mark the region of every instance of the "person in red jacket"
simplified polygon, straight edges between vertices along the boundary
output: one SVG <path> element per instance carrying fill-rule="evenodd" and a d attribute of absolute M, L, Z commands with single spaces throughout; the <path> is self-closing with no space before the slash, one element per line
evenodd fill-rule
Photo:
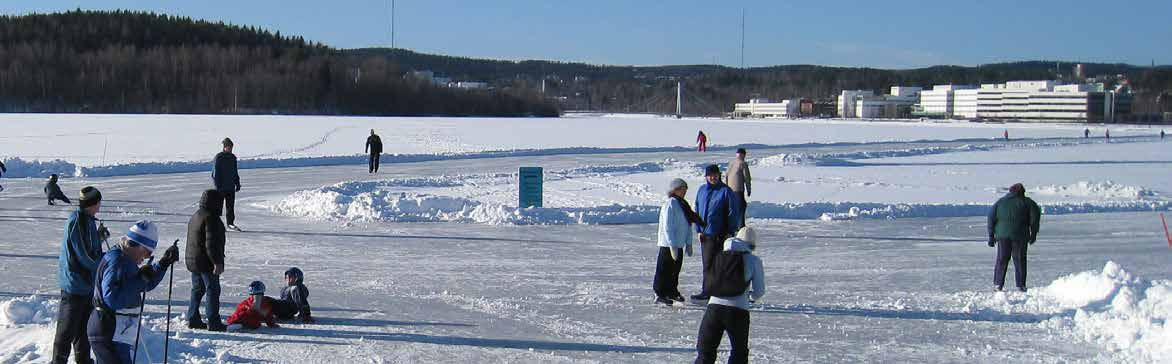
<path fill-rule="evenodd" d="M 698 146 L 698 151 L 701 152 L 706 152 L 707 148 L 706 146 L 707 142 L 707 137 L 705 133 L 701 130 L 698 134 L 697 138 Z"/>
<path fill-rule="evenodd" d="M 228 331 L 234 331 L 242 329 L 259 329 L 262 323 L 271 328 L 276 328 L 280 327 L 276 322 L 276 317 L 274 309 L 274 299 L 269 297 L 264 296 L 265 286 L 262 281 L 254 281 L 250 284 L 248 289 L 249 297 L 237 305 L 235 312 L 227 319 L 228 327 Z"/>

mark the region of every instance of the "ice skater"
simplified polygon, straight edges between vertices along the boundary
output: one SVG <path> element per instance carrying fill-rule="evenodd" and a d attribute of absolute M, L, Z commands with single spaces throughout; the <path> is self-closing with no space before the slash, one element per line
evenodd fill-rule
<path fill-rule="evenodd" d="M 243 329 L 247 329 L 252 330 L 259 329 L 262 323 L 271 328 L 279 328 L 280 326 L 276 323 L 275 306 L 274 299 L 264 295 L 266 288 L 262 281 L 254 281 L 249 284 L 247 293 L 250 296 L 236 306 L 235 312 L 227 319 L 227 331 L 237 331 Z"/>
<path fill-rule="evenodd" d="M 230 138 L 225 138 L 222 142 L 222 151 L 215 156 L 212 174 L 215 189 L 219 191 L 223 199 L 227 228 L 238 231 L 241 230 L 234 224 L 235 218 L 234 205 L 236 193 L 240 191 L 241 187 L 236 156 L 233 154 L 234 144 Z"/>
<path fill-rule="evenodd" d="M 705 225 L 696 227 L 697 236 L 701 246 L 703 274 L 706 275 L 713 259 L 721 250 L 722 242 L 736 231 L 741 222 L 739 202 L 734 193 L 721 179 L 719 166 L 714 164 L 706 167 L 705 174 L 706 183 L 697 189 L 695 202 L 696 210 Z M 691 296 L 693 301 L 706 301 L 710 296 L 703 290 L 699 293 Z"/>
<path fill-rule="evenodd" d="M 761 298 L 765 292 L 764 271 L 761 259 L 753 254 L 758 244 L 757 234 L 752 228 L 744 227 L 737 232 L 736 237 L 724 241 L 723 251 L 714 262 L 712 282 L 705 282 L 706 289 L 714 293 L 709 300 L 698 331 L 696 364 L 714 364 L 723 334 L 728 334 L 730 343 L 729 363 L 748 363 L 750 321 L 749 304 Z"/>
<path fill-rule="evenodd" d="M 224 225 L 220 218 L 222 203 L 221 193 L 213 188 L 203 192 L 198 209 L 193 215 L 188 224 L 185 264 L 192 277 L 191 295 L 186 318 L 190 329 L 206 329 L 210 331 L 225 331 L 226 327 L 222 322 L 219 314 L 220 296 L 220 275 L 224 272 L 226 235 Z M 203 322 L 199 313 L 199 305 L 206 297 L 207 324 Z"/>
<path fill-rule="evenodd" d="M 48 179 L 43 189 L 48 205 L 55 205 L 53 201 L 61 201 L 67 204 L 71 204 L 72 203 L 61 190 L 58 184 L 58 174 L 51 174 Z"/>
<path fill-rule="evenodd" d="M 697 143 L 698 143 L 698 147 L 697 152 L 707 152 L 707 144 L 708 138 L 706 134 L 701 130 L 700 130 L 696 139 Z"/>
<path fill-rule="evenodd" d="M 153 254 L 158 244 L 158 227 L 150 220 L 142 220 L 132 225 L 117 247 L 105 253 L 97 267 L 97 276 L 92 296 L 95 308 L 89 317 L 86 327 L 89 343 L 97 363 L 131 363 L 139 343 L 139 324 L 144 292 L 153 290 L 161 282 L 170 266 L 179 259 L 178 247 L 174 245 L 167 249 L 157 264 L 140 266 L 145 259 Z M 146 354 L 150 350 L 141 350 Z"/>
<path fill-rule="evenodd" d="M 1040 222 L 1041 211 L 1038 205 L 1031 199 L 1025 196 L 1025 188 L 1020 182 L 1010 187 L 1008 194 L 998 200 L 993 206 L 988 216 L 988 246 L 997 248 L 994 276 L 994 289 L 1000 292 L 1003 288 L 1009 260 L 1012 258 L 1015 268 L 1015 281 L 1018 291 L 1026 292 L 1027 260 L 1027 246 L 1032 244 L 1036 241 Z"/>
<path fill-rule="evenodd" d="M 283 274 L 287 285 L 281 292 L 280 299 L 275 302 L 275 313 L 277 318 L 285 320 L 296 318 L 304 323 L 312 323 L 315 321 L 311 314 L 311 308 L 308 300 L 309 292 L 308 288 L 304 285 L 304 274 L 298 267 L 291 267 Z"/>
<path fill-rule="evenodd" d="M 657 242 L 658 252 L 656 264 L 656 269 L 653 281 L 653 289 L 656 295 L 656 303 L 670 306 L 677 302 L 685 302 L 684 298 L 678 289 L 678 281 L 684 255 L 693 256 L 693 250 L 692 225 L 703 226 L 703 222 L 699 215 L 694 212 L 686 199 L 688 185 L 684 180 L 677 178 L 670 182 L 666 199 L 660 210 Z"/>
<path fill-rule="evenodd" d="M 374 129 L 371 129 L 371 133 L 366 142 L 365 151 L 369 152 L 368 166 L 368 173 L 377 173 L 379 168 L 381 155 L 383 151 L 383 145 L 380 137 L 375 133 Z"/>

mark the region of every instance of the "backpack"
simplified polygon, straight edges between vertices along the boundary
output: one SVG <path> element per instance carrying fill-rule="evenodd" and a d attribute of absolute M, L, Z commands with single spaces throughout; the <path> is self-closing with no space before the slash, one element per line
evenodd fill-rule
<path fill-rule="evenodd" d="M 749 286 L 749 282 L 746 279 L 744 257 L 745 252 L 735 251 L 722 251 L 714 257 L 704 276 L 703 288 L 704 294 L 719 297 L 739 296 L 745 293 Z"/>

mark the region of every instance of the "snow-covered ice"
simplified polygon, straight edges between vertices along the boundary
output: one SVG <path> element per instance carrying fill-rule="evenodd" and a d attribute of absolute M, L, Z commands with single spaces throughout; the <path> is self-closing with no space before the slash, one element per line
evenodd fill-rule
<path fill-rule="evenodd" d="M 222 315 L 243 299 L 246 283 L 259 279 L 276 288 L 287 266 L 303 268 L 319 323 L 236 333 L 191 332 L 178 319 L 172 320 L 171 362 L 687 362 L 692 358 L 701 307 L 652 307 L 650 283 L 655 261 L 655 219 L 668 179 L 683 177 L 696 189 L 704 164 L 728 162 L 730 147 L 699 154 L 688 148 L 698 128 L 707 130 L 719 145 L 749 144 L 754 184 L 749 223 L 759 228 L 769 293 L 752 308 L 751 360 L 757 362 L 1169 362 L 1172 264 L 1158 212 L 1168 212 L 1172 145 L 1152 136 L 1158 129 L 1112 126 L 1113 142 L 1080 138 L 1083 126 L 949 123 L 867 123 L 848 121 L 774 121 L 684 120 L 606 116 L 557 119 L 508 119 L 5 115 L 16 131 L 4 136 L 3 158 L 11 171 L 0 180 L 0 362 L 48 362 L 56 308 L 56 261 L 67 207 L 43 204 L 40 178 L 8 178 L 66 171 L 61 186 L 68 192 L 93 183 L 107 196 L 100 218 L 113 228 L 147 217 L 161 223 L 163 237 L 180 238 L 200 192 L 209 186 L 207 162 L 223 135 L 235 138 L 244 168 L 242 182 L 237 208 L 243 232 L 229 234 Z M 987 207 L 1013 182 L 1022 182 L 1045 209 L 1040 240 L 1030 248 L 1029 293 L 991 291 L 993 250 L 984 244 Z M 545 208 L 516 209 L 518 166 L 545 167 Z M 155 330 L 144 345 L 155 359 L 161 352 L 166 286 L 149 293 L 146 326 Z M 379 128 L 390 153 L 378 175 L 367 175 L 360 145 L 371 127 Z M 690 294 L 699 288 L 699 257 L 685 259 L 680 290 Z M 175 315 L 184 310 L 191 281 L 179 265 L 172 299 Z M 1013 141 L 995 140 L 1008 127 Z"/>

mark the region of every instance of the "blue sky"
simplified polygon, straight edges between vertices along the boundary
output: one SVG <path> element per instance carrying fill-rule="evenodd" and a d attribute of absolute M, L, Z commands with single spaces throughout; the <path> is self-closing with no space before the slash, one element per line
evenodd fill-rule
<path fill-rule="evenodd" d="M 474 1 L 438 0 L 396 0 L 395 46 L 428 53 L 516 60 L 543 59 L 626 65 L 711 64 L 740 65 L 741 13 L 745 9 L 745 65 L 809 64 L 906 68 L 942 64 L 972 65 L 1013 60 L 1059 59 L 1073 61 L 1172 64 L 1172 0 L 1105 1 L 1101 0 L 871 1 L 673 1 L 601 0 L 579 1 L 496 0 Z M 267 28 L 344 48 L 390 45 L 390 0 L 118 0 L 96 1 L 62 0 L 0 0 L 0 13 L 18 14 L 76 9 L 125 9 L 146 10 Z"/>

